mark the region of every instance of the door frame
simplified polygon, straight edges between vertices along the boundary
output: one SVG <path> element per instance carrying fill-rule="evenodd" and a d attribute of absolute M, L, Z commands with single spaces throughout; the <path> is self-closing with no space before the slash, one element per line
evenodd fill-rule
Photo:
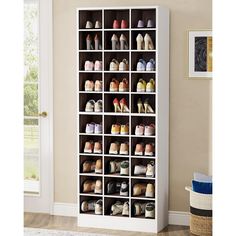
<path fill-rule="evenodd" d="M 43 73 L 46 78 L 43 82 L 48 86 L 47 94 L 44 94 L 47 100 L 48 108 L 47 106 L 48 115 L 47 120 L 48 118 L 48 123 L 49 127 L 48 134 L 49 135 L 48 139 L 49 145 L 48 155 L 49 161 L 48 159 L 49 185 L 48 183 L 49 188 L 48 193 L 49 191 L 49 208 L 46 209 L 40 206 L 30 204 L 30 206 L 25 204 L 24 210 L 30 212 L 37 212 L 44 213 L 53 214 L 54 208 L 54 167 L 53 144 L 53 0 L 39 0 L 39 42 L 40 48 L 39 46 L 40 63 L 39 68 L 43 67 L 44 72 Z M 36 198 L 40 197 L 40 193 L 39 195 L 28 194 L 24 194 L 24 199 L 31 198 Z M 40 51 L 41 47 L 43 52 L 43 57 L 40 52 Z M 40 92 L 40 98 L 42 98 L 41 91 Z M 24 0 L 29 2 L 32 0 Z"/>

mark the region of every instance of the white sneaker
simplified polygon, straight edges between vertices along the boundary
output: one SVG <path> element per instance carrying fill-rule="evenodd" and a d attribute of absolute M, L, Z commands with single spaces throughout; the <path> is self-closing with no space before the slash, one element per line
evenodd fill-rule
<path fill-rule="evenodd" d="M 94 28 L 93 27 L 93 23 L 91 21 L 87 21 L 86 24 L 85 28 L 88 29 Z"/>
<path fill-rule="evenodd" d="M 142 125 L 136 125 L 135 131 L 135 135 L 136 135 L 140 136 L 144 134 L 144 125 L 140 124 Z"/>
<path fill-rule="evenodd" d="M 129 202 L 125 202 L 123 206 L 122 215 L 125 216 L 129 216 Z"/>
<path fill-rule="evenodd" d="M 145 218 L 155 218 L 155 203 L 154 202 L 150 202 L 146 204 L 145 211 Z"/>
<path fill-rule="evenodd" d="M 84 64 L 85 70 L 86 71 L 93 71 L 94 67 L 94 63 L 91 61 L 85 61 L 85 66 Z"/>
<path fill-rule="evenodd" d="M 95 24 L 95 28 L 98 29 L 102 28 L 102 25 L 100 21 L 96 21 Z"/>
<path fill-rule="evenodd" d="M 121 63 L 120 61 L 119 67 L 119 71 L 125 71 L 129 70 L 129 65 L 127 59 L 123 59 Z"/>
<path fill-rule="evenodd" d="M 102 112 L 102 100 L 98 100 L 95 104 L 94 107 L 94 111 L 97 112 Z"/>
<path fill-rule="evenodd" d="M 150 124 L 150 125 L 145 126 L 144 135 L 147 136 L 151 136 L 155 135 L 155 125 L 154 124 Z"/>
<path fill-rule="evenodd" d="M 95 123 L 88 123 L 87 122 L 86 127 L 85 133 L 90 134 L 94 133 L 94 131 Z"/>
<path fill-rule="evenodd" d="M 146 172 L 146 177 L 152 177 L 152 179 L 155 175 L 155 168 L 154 161 L 150 161 L 147 165 Z"/>
<path fill-rule="evenodd" d="M 85 112 L 93 112 L 94 111 L 95 101 L 91 99 L 92 100 L 89 100 L 86 104 L 85 108 Z"/>
<path fill-rule="evenodd" d="M 102 213 L 102 201 L 100 198 L 95 204 L 95 214 L 97 215 L 101 215 Z"/>
<path fill-rule="evenodd" d="M 145 175 L 147 170 L 146 166 L 142 165 L 135 165 L 134 170 L 134 175 Z"/>
<path fill-rule="evenodd" d="M 125 176 L 129 175 L 129 161 L 122 161 L 120 165 L 120 175 L 127 175 Z"/>
<path fill-rule="evenodd" d="M 94 131 L 95 134 L 101 134 L 102 132 L 102 125 L 100 124 L 95 124 Z"/>
<path fill-rule="evenodd" d="M 97 71 L 101 71 L 102 69 L 102 61 L 95 60 L 97 61 L 95 61 L 94 70 Z"/>

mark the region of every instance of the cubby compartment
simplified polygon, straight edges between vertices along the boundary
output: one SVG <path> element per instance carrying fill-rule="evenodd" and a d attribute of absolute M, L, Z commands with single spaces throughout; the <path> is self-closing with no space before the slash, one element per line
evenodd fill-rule
<path fill-rule="evenodd" d="M 90 123 L 101 124 L 102 124 L 102 116 L 98 115 L 80 115 L 79 118 L 80 122 L 79 123 L 79 133 L 82 134 L 86 134 L 86 125 Z"/>
<path fill-rule="evenodd" d="M 102 100 L 102 94 L 98 94 L 94 93 L 96 94 L 88 93 L 80 93 L 79 100 L 79 109 L 81 112 L 85 112 L 85 109 L 87 102 L 91 101 L 89 100 L 94 100 L 96 103 L 98 100 Z"/>
<path fill-rule="evenodd" d="M 133 156 L 141 157 L 142 156 L 144 158 L 150 157 L 154 157 L 155 156 L 155 140 L 154 136 L 153 138 L 148 138 L 144 136 L 145 137 L 132 137 L 131 140 L 131 151 Z M 143 144 L 144 150 L 142 155 L 137 155 L 137 153 L 135 153 L 137 143 L 138 144 Z M 151 144 L 154 148 L 150 151 L 149 152 L 150 148 L 148 148 L 148 153 L 152 151 L 153 154 L 145 154 L 145 146 Z"/>
<path fill-rule="evenodd" d="M 138 51 L 140 52 L 132 52 L 131 57 L 132 58 L 131 65 L 131 70 L 133 71 L 137 71 L 137 64 L 141 58 L 142 59 L 146 62 L 146 64 L 152 59 L 154 59 L 155 63 L 154 72 L 153 72 L 154 74 L 157 67 L 157 63 L 155 54 L 157 53 L 153 52 L 144 52 Z M 139 72 L 145 73 L 146 69 L 145 67 L 145 70 Z"/>
<path fill-rule="evenodd" d="M 114 156 L 106 156 L 104 159 L 104 174 L 107 175 L 117 177 L 130 176 L 128 175 L 121 175 L 119 168 L 115 170 L 117 170 L 118 171 L 113 171 L 114 169 L 113 167 L 117 164 L 118 167 L 122 161 L 129 161 L 129 158 L 127 157 L 118 157 L 118 158 Z M 114 163 L 115 165 L 113 165 Z M 130 163 L 129 164 L 130 166 Z M 130 171 L 129 172 L 130 174 Z"/>
<path fill-rule="evenodd" d="M 85 195 L 95 195 L 93 196 L 102 195 L 103 193 L 103 186 L 99 184 L 96 186 L 96 182 L 97 180 L 102 181 L 102 177 L 96 176 L 80 176 L 80 192 L 84 194 Z M 96 189 L 98 190 L 98 185 L 99 187 L 99 192 L 100 192 L 101 189 L 101 193 L 97 193 L 95 193 L 95 187 L 97 187 Z M 92 191 L 89 191 L 90 190 Z"/>
<path fill-rule="evenodd" d="M 120 150 L 118 150 L 118 154 L 114 154 L 109 153 L 109 151 L 111 143 L 113 143 L 118 142 L 119 144 L 124 143 L 130 144 L 129 143 L 129 138 L 127 137 L 119 137 L 109 136 L 105 136 L 104 144 L 104 148 L 105 154 L 108 154 L 113 156 L 114 155 L 114 156 L 119 155 L 121 155 L 128 156 L 124 154 L 120 154 Z M 130 148 L 128 146 L 128 153 L 130 153 L 130 149 L 129 151 Z"/>
<path fill-rule="evenodd" d="M 132 116 L 131 120 L 131 124 L 130 128 L 131 132 L 132 135 L 136 135 L 135 132 L 136 126 L 139 125 L 144 125 L 144 126 L 153 124 L 154 125 L 156 124 L 155 119 L 155 117 L 151 117 L 145 116 L 146 117 L 140 116 Z M 144 139 L 146 137 L 153 137 L 151 136 L 146 136 L 143 134 Z M 137 134 L 137 136 L 140 136 L 140 134 Z"/>
<path fill-rule="evenodd" d="M 89 208 L 85 211 L 83 211 L 82 208 L 82 203 L 87 202 L 85 203 L 92 204 L 94 203 L 92 202 L 96 203 L 98 200 L 102 200 L 102 197 L 96 196 L 81 196 L 80 199 L 79 204 L 80 202 L 79 209 L 80 214 L 96 215 L 99 215 L 94 213 L 96 212 L 93 209 L 92 211 L 90 207 L 87 207 Z M 102 214 L 98 214 L 100 215 L 103 215 L 103 203 L 102 205 Z"/>
<path fill-rule="evenodd" d="M 136 177 L 149 178 L 154 178 L 155 174 L 155 160 L 154 159 L 144 158 L 132 158 L 131 161 L 131 175 Z M 150 170 L 147 173 L 147 165 L 150 164 L 154 167 L 151 171 L 152 172 L 154 176 L 150 176 Z M 143 168 L 144 166 L 145 168 Z M 146 168 L 146 170 L 144 169 Z"/>
<path fill-rule="evenodd" d="M 89 31 L 91 32 L 85 31 L 80 31 L 79 34 L 79 39 L 80 37 L 79 44 L 79 49 L 82 50 L 95 50 L 95 38 L 98 43 L 99 47 L 97 50 L 102 50 L 103 46 L 103 41 L 102 43 L 103 38 L 102 35 L 102 31 Z M 90 38 L 91 40 L 91 47 L 89 48 L 87 48 L 87 38 Z"/>
<path fill-rule="evenodd" d="M 152 8 L 148 9 L 132 9 L 131 12 L 131 27 L 134 28 L 138 28 L 138 21 L 141 20 L 144 22 L 144 28 L 148 28 L 147 27 L 148 20 L 152 20 L 154 28 L 156 27 L 156 9 Z"/>
<path fill-rule="evenodd" d="M 95 85 L 96 80 L 102 81 L 103 80 L 102 77 L 102 73 L 91 73 L 81 72 L 83 73 L 79 73 L 79 91 L 85 91 L 85 84 L 86 80 L 94 81 L 93 82 Z M 94 91 L 86 91 L 86 93 L 94 93 Z"/>
<path fill-rule="evenodd" d="M 155 83 L 155 88 L 153 94 L 156 91 L 157 81 L 155 77 L 155 73 L 148 73 L 142 72 L 144 73 L 132 73 L 131 78 L 131 90 L 132 92 L 136 92 L 139 94 L 141 92 L 137 92 L 137 86 L 138 83 L 140 79 L 143 79 L 146 83 L 146 84 L 151 80 L 149 79 L 153 79 Z M 144 93 L 146 92 L 146 88 L 145 87 L 145 91 Z"/>
<path fill-rule="evenodd" d="M 102 53 L 100 52 L 86 53 L 88 52 L 80 52 L 79 55 L 79 70 L 84 71 L 93 71 L 97 72 L 102 71 L 102 69 L 98 71 L 95 71 L 94 68 L 94 66 L 92 70 L 85 70 L 85 62 L 88 61 L 93 62 L 94 65 L 96 61 L 102 61 Z M 103 64 L 102 67 L 100 68 L 103 68 Z"/>
<path fill-rule="evenodd" d="M 130 216 L 126 215 L 122 215 L 122 212 L 118 213 L 120 214 L 112 215 L 111 209 L 112 205 L 116 203 L 120 203 L 124 204 L 125 202 L 129 202 L 129 198 L 120 199 L 116 198 L 105 197 L 104 200 L 105 198 L 104 209 L 104 214 L 108 216 L 115 217 L 124 217 L 128 218 Z"/>
<path fill-rule="evenodd" d="M 132 178 L 131 176 L 131 194 L 132 198 L 137 198 L 135 199 L 142 198 L 153 199 L 154 201 L 155 195 L 155 180 L 147 179 L 141 177 L 139 178 Z M 151 186 L 149 185 L 148 189 L 147 186 L 149 184 L 151 184 Z"/>
<path fill-rule="evenodd" d="M 138 94 L 132 94 L 131 100 L 131 104 L 132 110 L 131 108 L 132 113 L 141 113 L 139 114 L 146 113 L 155 114 L 156 110 L 155 109 L 156 105 L 156 101 L 155 100 L 156 96 L 153 94 L 154 95 Z M 144 103 L 148 103 L 147 113 L 146 111 L 145 113 L 145 108 Z M 142 107 L 137 105 L 140 104 L 141 104 L 140 101 L 142 102 Z M 141 110 L 139 110 L 139 107 L 141 107 Z"/>
<path fill-rule="evenodd" d="M 86 25 L 87 21 L 89 21 L 93 24 L 93 28 L 94 30 L 95 26 L 96 21 L 100 21 L 100 22 L 103 27 L 102 16 L 102 10 L 79 10 L 79 29 L 84 29 L 89 30 L 91 29 L 86 29 Z"/>
<path fill-rule="evenodd" d="M 96 167 L 96 164 L 97 160 L 101 160 L 101 164 L 101 166 L 103 161 L 102 160 L 103 159 L 102 156 L 88 156 L 80 155 L 80 173 L 83 174 L 87 174 L 87 175 L 91 174 L 95 174 L 99 175 L 103 174 L 103 165 L 102 168 L 102 173 L 95 173 L 95 170 L 91 171 L 91 168 L 89 171 L 89 168 L 83 168 L 83 166 L 86 161 L 93 162 L 94 165 L 94 162 Z"/>
<path fill-rule="evenodd" d="M 129 59 L 129 53 L 127 52 L 119 52 L 115 51 L 113 52 L 105 52 L 104 61 L 105 59 L 104 70 L 109 71 L 110 71 L 110 61 L 111 63 L 113 59 L 116 59 L 120 65 L 120 61 L 121 63 L 123 59 L 126 59 L 130 64 Z M 124 70 L 120 71 L 118 72 L 123 72 Z M 125 70 L 127 71 L 129 70 Z M 129 72 L 125 72 L 127 73 Z"/>
<path fill-rule="evenodd" d="M 134 30 L 136 31 L 132 31 L 131 42 L 131 49 L 133 50 L 137 50 L 137 43 L 136 39 L 139 34 L 141 34 L 143 38 L 143 46 L 145 43 L 144 39 L 146 34 L 149 35 L 152 41 L 154 48 L 150 49 L 147 50 L 155 50 L 156 48 L 155 35 L 155 31 L 150 30 L 146 31 L 148 30 Z M 146 48 L 141 49 L 143 50 Z"/>
<path fill-rule="evenodd" d="M 104 194 L 107 195 L 111 196 L 116 197 L 124 198 L 129 197 L 129 189 L 130 183 L 129 178 L 119 177 L 106 177 L 105 175 L 104 180 Z M 125 196 L 120 194 L 120 189 L 123 182 L 124 184 L 124 181 L 127 185 L 128 196 Z"/>
<path fill-rule="evenodd" d="M 127 44 L 128 48 L 123 49 L 125 50 L 129 50 L 129 31 L 127 30 L 123 30 L 125 31 L 105 31 L 104 34 L 104 42 L 105 42 L 104 44 L 105 48 L 103 49 L 108 50 L 112 50 L 112 39 L 113 35 L 117 35 L 116 36 L 118 39 L 118 46 L 120 46 L 120 37 L 123 33 L 123 35 L 126 39 L 127 40 Z M 120 50 L 120 47 L 119 47 L 115 50 Z"/>
<path fill-rule="evenodd" d="M 96 141 L 97 142 L 98 142 L 102 144 L 102 137 L 100 136 L 95 136 L 97 135 L 91 136 L 80 135 L 80 153 L 93 154 L 94 154 L 94 151 L 93 149 L 91 153 L 87 152 L 84 152 L 84 150 L 86 142 L 93 142 L 94 145 Z M 100 153 L 96 154 L 98 153 L 95 153 L 96 155 L 100 155 Z M 102 147 L 104 146 L 102 145 L 101 145 Z M 103 150 L 102 148 L 101 150 Z"/>
<path fill-rule="evenodd" d="M 107 134 L 111 135 L 111 129 L 113 124 L 125 125 L 128 124 L 129 126 L 129 117 L 127 116 L 109 116 L 111 115 L 107 116 L 107 114 L 104 118 L 104 124 L 105 122 L 104 129 L 104 133 Z M 121 136 L 123 135 L 119 134 L 117 135 L 121 135 Z"/>
<path fill-rule="evenodd" d="M 105 99 L 104 110 L 106 112 L 114 112 L 114 114 L 116 114 L 113 102 L 115 98 L 116 99 L 117 98 L 119 102 L 124 98 L 130 111 L 129 104 L 129 95 L 125 94 L 105 94 L 105 98 L 103 99 Z M 127 112 L 122 112 L 124 113 L 124 115 L 129 113 Z M 121 114 L 121 112 L 116 112 L 119 114 Z"/>
<path fill-rule="evenodd" d="M 140 200 L 132 199 L 131 202 L 131 217 L 134 218 L 145 219 L 149 220 L 151 219 L 155 219 L 155 215 L 156 209 L 155 201 L 151 200 Z M 146 204 L 150 205 L 151 202 L 151 207 L 154 206 L 154 211 L 149 208 L 146 212 Z"/>
<path fill-rule="evenodd" d="M 118 20 L 119 21 L 119 25 L 121 25 L 121 21 L 124 20 L 127 22 L 128 29 L 129 27 L 129 10 L 127 9 L 110 9 L 108 10 L 104 10 L 104 18 L 105 24 L 104 22 L 105 29 L 111 29 L 113 28 L 113 24 L 114 20 Z"/>
<path fill-rule="evenodd" d="M 123 79 L 125 79 L 129 82 L 127 83 L 130 84 L 129 75 L 129 73 L 114 73 L 110 72 L 112 73 L 105 73 L 104 76 L 104 89 L 106 92 L 110 92 L 110 88 L 110 84 L 114 78 L 115 79 L 120 83 Z M 111 92 L 112 93 L 123 93 L 118 91 L 116 92 Z"/>

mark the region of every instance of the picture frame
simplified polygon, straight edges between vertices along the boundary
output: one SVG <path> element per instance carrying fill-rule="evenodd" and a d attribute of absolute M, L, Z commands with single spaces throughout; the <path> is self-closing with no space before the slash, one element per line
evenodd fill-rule
<path fill-rule="evenodd" d="M 189 60 L 188 67 L 188 77 L 191 78 L 198 78 L 211 79 L 212 77 L 212 31 L 208 30 L 204 30 L 206 31 L 189 31 L 188 34 L 188 62 Z"/>

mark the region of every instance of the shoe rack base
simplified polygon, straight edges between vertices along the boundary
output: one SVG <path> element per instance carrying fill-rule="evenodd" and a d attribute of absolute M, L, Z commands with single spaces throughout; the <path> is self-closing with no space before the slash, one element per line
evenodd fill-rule
<path fill-rule="evenodd" d="M 77 72 L 77 109 L 78 163 L 78 226 L 85 227 L 105 228 L 115 230 L 123 230 L 154 233 L 161 231 L 164 227 L 168 225 L 168 211 L 169 167 L 169 49 L 169 9 L 159 6 L 142 7 L 96 8 L 77 8 L 77 47 L 78 51 Z M 110 175 L 104 170 L 106 162 L 113 158 L 123 159 L 129 160 L 129 176 Z M 129 196 L 125 197 L 117 195 L 105 195 L 105 183 L 111 179 L 127 180 L 129 183 Z M 131 163 L 139 163 L 139 161 L 147 163 L 148 159 L 155 159 L 155 177 L 151 178 L 139 177 L 132 175 Z M 145 202 L 155 202 L 155 219 L 150 219 L 143 216 L 137 217 L 133 216 L 132 206 L 136 201 Z M 145 183 L 153 182 L 155 186 L 155 197 L 150 199 L 141 196 L 136 198 L 132 196 L 132 185 L 140 181 Z M 87 158 L 91 158 L 95 160 L 102 157 L 103 169 L 102 174 L 97 175 L 94 173 L 81 173 L 81 164 Z M 81 212 L 81 202 L 90 199 L 97 200 L 102 198 L 103 204 L 103 210 L 101 215 Z M 149 157 L 134 155 L 134 147 L 136 142 L 151 142 L 153 139 L 155 143 L 155 156 Z M 114 140 L 129 141 L 129 155 L 124 156 L 120 155 L 111 155 L 108 153 L 109 143 Z M 102 194 L 98 195 L 93 193 L 87 194 L 82 192 L 82 182 L 86 179 L 102 179 Z M 109 91 L 109 82 L 112 77 L 118 78 L 129 77 L 129 92 L 122 93 Z M 151 137 L 137 136 L 134 133 L 135 125 L 138 125 L 141 121 L 150 123 L 155 122 L 156 127 L 155 130 L 156 135 Z M 116 201 L 129 201 L 129 216 L 111 216 L 109 210 L 110 204 Z M 150 50 L 142 50 L 138 51 L 136 48 L 136 37 L 138 33 L 148 33 L 153 39 L 154 49 Z M 113 33 L 119 35 L 124 32 L 128 40 L 129 49 L 123 50 L 111 50 L 111 43 L 110 39 Z M 154 93 L 137 93 L 135 89 L 139 78 L 146 80 L 150 78 L 155 78 L 156 89 Z M 129 122 L 129 135 L 110 135 L 109 130 L 108 123 L 119 121 Z M 103 150 L 102 154 L 89 154 L 83 153 L 83 145 L 86 140 L 102 141 Z M 148 96 L 152 104 L 155 109 L 155 113 L 145 114 L 141 114 L 137 113 L 136 103 L 140 96 L 143 100 Z M 155 71 L 136 71 L 136 64 L 139 57 L 147 60 L 151 57 L 156 59 L 156 67 Z M 113 113 L 112 101 L 115 97 L 120 98 L 125 97 L 128 102 L 130 113 Z M 124 58 L 127 58 L 129 62 L 129 71 L 109 71 L 109 63 L 113 57 L 120 61 Z M 101 79 L 103 82 L 103 92 L 84 92 L 84 83 L 86 79 L 92 80 Z M 103 112 L 84 112 L 86 102 L 91 99 L 103 99 Z M 89 33 L 93 38 L 97 32 L 99 36 L 102 44 L 100 50 L 86 50 L 86 37 Z M 103 126 L 103 133 L 98 135 L 94 134 L 89 135 L 85 133 L 86 122 L 102 122 Z M 84 64 L 85 60 L 95 61 L 97 59 L 102 61 L 103 65 L 103 71 L 84 71 Z M 140 18 L 145 22 L 151 17 L 154 21 L 154 28 L 137 28 L 137 23 Z M 115 19 L 121 20 L 124 19 L 128 21 L 128 28 L 124 29 L 113 29 L 112 24 Z M 94 24 L 97 19 L 102 23 L 102 29 L 84 29 L 87 19 Z"/>

